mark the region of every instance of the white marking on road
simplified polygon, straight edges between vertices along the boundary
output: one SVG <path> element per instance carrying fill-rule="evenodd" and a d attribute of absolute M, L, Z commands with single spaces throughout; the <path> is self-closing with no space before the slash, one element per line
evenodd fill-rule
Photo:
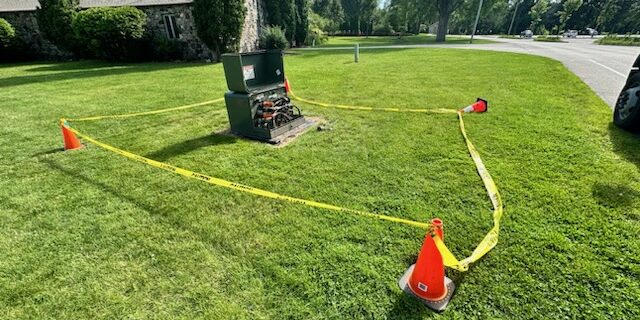
<path fill-rule="evenodd" d="M 618 75 L 624 78 L 626 78 L 626 75 L 618 71 L 607 66 L 603 64 L 599 63 L 592 59 L 590 59 L 590 61 Z"/>

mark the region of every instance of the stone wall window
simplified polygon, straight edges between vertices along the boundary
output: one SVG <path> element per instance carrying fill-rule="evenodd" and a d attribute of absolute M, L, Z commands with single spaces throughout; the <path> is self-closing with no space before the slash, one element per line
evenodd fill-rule
<path fill-rule="evenodd" d="M 163 17 L 165 28 L 166 33 L 168 38 L 171 39 L 178 39 L 179 37 L 179 32 L 175 16 L 173 15 L 164 15 Z"/>

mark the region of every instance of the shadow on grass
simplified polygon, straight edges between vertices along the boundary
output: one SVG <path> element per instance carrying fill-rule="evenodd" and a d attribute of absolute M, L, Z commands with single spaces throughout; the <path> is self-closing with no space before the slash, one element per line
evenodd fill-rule
<path fill-rule="evenodd" d="M 0 78 L 0 88 L 17 86 L 38 83 L 44 83 L 76 79 L 82 79 L 136 73 L 142 73 L 179 68 L 191 67 L 195 64 L 185 63 L 161 63 L 143 64 L 113 65 L 99 63 L 92 66 L 86 63 L 79 63 L 74 62 L 70 63 L 62 63 L 51 66 L 34 67 L 28 71 L 36 71 L 40 68 L 44 68 L 38 71 L 68 71 L 65 72 L 16 76 L 5 78 Z"/>
<path fill-rule="evenodd" d="M 599 205 L 610 208 L 623 208 L 630 207 L 634 202 L 636 198 L 640 196 L 640 192 L 637 191 L 626 185 L 621 184 L 603 183 L 599 182 L 594 184 L 592 188 L 592 194 Z"/>
<path fill-rule="evenodd" d="M 103 61 L 93 61 L 87 60 L 89 61 L 65 62 L 57 63 L 40 65 L 24 70 L 30 72 L 36 72 L 59 71 L 72 71 L 77 70 L 100 69 L 108 68 L 127 67 L 133 64 L 121 63 L 111 63 Z"/>
<path fill-rule="evenodd" d="M 205 147 L 227 144 L 232 144 L 237 142 L 237 138 L 229 136 L 212 134 L 177 143 L 166 147 L 155 152 L 145 155 L 145 157 L 158 161 L 165 161 L 179 155 L 183 155 Z"/>
<path fill-rule="evenodd" d="M 619 128 L 612 123 L 609 123 L 609 134 L 610 140 L 613 145 L 613 151 L 627 160 L 633 163 L 640 169 L 640 134 L 636 134 L 628 132 Z"/>
<path fill-rule="evenodd" d="M 149 213 L 158 214 L 165 216 L 163 213 L 158 211 L 156 207 L 145 203 L 134 197 L 122 192 L 120 192 L 115 188 L 106 184 L 78 173 L 70 169 L 64 167 L 50 159 L 45 158 L 41 158 L 37 160 L 52 169 L 60 172 L 72 178 L 87 184 L 94 185 L 102 191 L 107 193 L 117 198 L 122 199 Z"/>

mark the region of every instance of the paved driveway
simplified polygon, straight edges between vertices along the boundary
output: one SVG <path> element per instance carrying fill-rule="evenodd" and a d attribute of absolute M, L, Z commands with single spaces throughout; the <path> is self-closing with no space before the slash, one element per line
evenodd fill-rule
<path fill-rule="evenodd" d="M 467 45 L 415 45 L 393 46 L 381 46 L 361 47 L 362 50 L 390 48 L 429 48 L 438 47 L 475 49 L 524 53 L 548 57 L 560 61 L 586 83 L 612 108 L 615 103 L 633 63 L 640 53 L 640 47 L 610 46 L 598 45 L 593 43 L 594 39 L 588 37 L 573 39 L 567 39 L 565 43 L 539 42 L 528 39 L 501 39 L 494 36 L 479 36 L 482 38 L 500 42 L 491 44 Z M 334 50 L 338 49 L 353 50 L 353 47 L 334 47 L 332 48 L 307 48 L 307 50 Z"/>
<path fill-rule="evenodd" d="M 528 40 L 499 39 L 495 37 L 484 37 L 501 43 L 471 46 L 475 48 L 492 50 L 527 53 L 552 58 L 560 61 L 592 88 L 609 106 L 613 107 L 630 71 L 632 65 L 640 53 L 640 47 L 610 46 L 594 44 L 591 38 L 568 39 L 566 43 L 539 42 Z"/>

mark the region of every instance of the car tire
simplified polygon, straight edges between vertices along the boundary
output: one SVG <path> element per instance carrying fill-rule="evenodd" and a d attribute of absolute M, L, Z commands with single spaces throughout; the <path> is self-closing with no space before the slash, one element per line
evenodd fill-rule
<path fill-rule="evenodd" d="M 626 130 L 635 132 L 640 130 L 640 74 L 636 74 L 630 78 L 628 85 L 624 88 L 617 101 L 614 109 L 613 122 L 619 127 Z"/>

